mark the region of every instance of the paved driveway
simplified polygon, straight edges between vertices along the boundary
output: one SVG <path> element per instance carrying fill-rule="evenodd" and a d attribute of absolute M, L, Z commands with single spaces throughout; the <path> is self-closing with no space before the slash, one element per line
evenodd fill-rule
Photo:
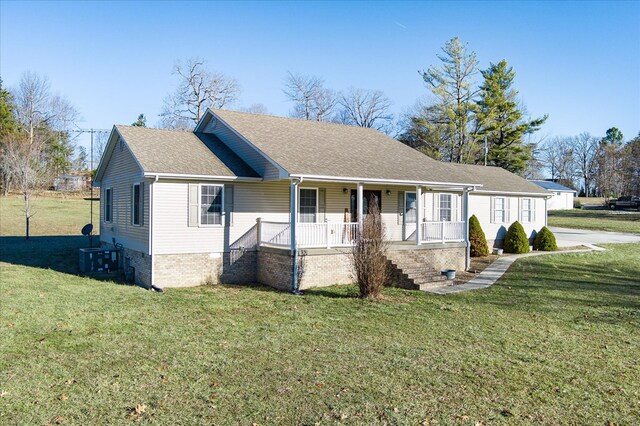
<path fill-rule="evenodd" d="M 558 246 L 561 247 L 568 247 L 586 244 L 621 243 L 635 243 L 640 242 L 640 234 L 631 234 L 612 232 L 599 231 L 553 227 L 549 227 L 551 231 L 555 234 Z"/>

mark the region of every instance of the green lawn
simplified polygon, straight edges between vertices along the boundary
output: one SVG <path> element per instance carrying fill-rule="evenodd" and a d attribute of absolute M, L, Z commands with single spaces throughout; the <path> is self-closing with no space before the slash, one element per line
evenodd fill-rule
<path fill-rule="evenodd" d="M 640 417 L 640 317 L 639 245 L 615 245 L 606 252 L 533 257 L 517 262 L 500 282 L 489 289 L 446 297 L 388 288 L 384 301 L 374 303 L 354 298 L 354 287 L 319 289 L 295 296 L 260 286 L 220 286 L 170 290 L 160 294 L 134 287 L 76 276 L 77 247 L 86 241 L 80 236 L 41 236 L 28 241 L 18 237 L 0 237 L 0 424 L 246 424 L 465 424 L 637 424 Z"/>
<path fill-rule="evenodd" d="M 631 211 L 587 210 L 574 209 L 572 210 L 556 210 L 548 212 L 548 224 L 551 226 L 619 232 L 636 233 L 640 233 L 640 212 Z"/>
<path fill-rule="evenodd" d="M 90 199 L 88 194 L 84 197 L 72 194 L 68 195 L 61 193 L 46 193 L 41 196 L 35 196 L 31 201 L 31 212 L 33 216 L 30 221 L 31 235 L 79 235 L 83 226 L 90 222 L 91 210 Z M 25 229 L 24 202 L 21 196 L 13 195 L 6 197 L 0 197 L 0 235 L 24 235 Z M 95 233 L 99 232 L 99 202 L 94 200 L 93 211 Z M 99 197 L 98 190 L 94 190 L 94 197 Z"/>

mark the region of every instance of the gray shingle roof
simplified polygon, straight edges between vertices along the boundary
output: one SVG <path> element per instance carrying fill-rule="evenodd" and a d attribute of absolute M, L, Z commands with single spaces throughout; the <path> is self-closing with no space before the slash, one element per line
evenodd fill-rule
<path fill-rule="evenodd" d="M 487 191 L 525 193 L 548 195 L 548 192 L 529 181 L 500 167 L 478 165 L 456 164 L 452 164 L 459 174 L 463 175 L 472 182 L 481 184 L 483 186 L 478 190 Z"/>
<path fill-rule="evenodd" d="M 443 182 L 470 183 L 456 175 L 451 165 L 436 161 L 390 137 L 373 129 L 312 121 L 223 110 L 213 110 L 216 115 L 292 175 L 308 175 L 395 180 L 417 182 Z"/>
<path fill-rule="evenodd" d="M 253 170 L 214 135 L 195 134 L 191 132 L 183 131 L 166 130 L 118 125 L 115 127 L 127 144 L 145 172 L 219 176 L 232 177 L 236 176 L 249 177 L 259 177 Z"/>
<path fill-rule="evenodd" d="M 555 182 L 542 180 L 530 180 L 530 182 L 534 183 L 540 187 L 550 191 L 559 191 L 572 192 L 576 192 L 575 190 L 567 187 Z"/>

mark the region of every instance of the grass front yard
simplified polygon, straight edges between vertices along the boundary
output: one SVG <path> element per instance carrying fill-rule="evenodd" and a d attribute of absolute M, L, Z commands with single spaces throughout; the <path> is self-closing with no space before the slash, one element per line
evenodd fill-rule
<path fill-rule="evenodd" d="M 554 226 L 570 228 L 586 229 L 630 233 L 640 233 L 640 212 L 631 211 L 589 210 L 574 209 L 572 210 L 556 210 L 548 212 L 548 222 L 549 226 Z"/>
<path fill-rule="evenodd" d="M 13 237 L 1 237 L 0 336 L 0 424 L 261 424 L 543 424 L 636 424 L 640 416 L 640 292 L 638 245 L 610 246 L 608 252 L 534 257 L 517 262 L 500 282 L 489 289 L 444 297 L 389 288 L 382 302 L 373 303 L 354 298 L 355 287 L 336 287 L 307 291 L 304 296 L 295 296 L 260 286 L 220 286 L 170 290 L 162 294 L 74 275 L 80 237 L 36 237 L 29 242 Z"/>

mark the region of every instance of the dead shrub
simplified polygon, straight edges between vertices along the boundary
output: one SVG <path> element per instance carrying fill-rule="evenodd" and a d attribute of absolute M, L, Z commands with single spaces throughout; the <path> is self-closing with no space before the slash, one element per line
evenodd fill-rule
<path fill-rule="evenodd" d="M 373 199 L 369 205 L 369 211 L 363 221 L 362 228 L 357 232 L 352 251 L 352 262 L 354 277 L 359 287 L 360 297 L 375 299 L 379 298 L 383 287 L 388 279 L 388 274 L 386 254 L 387 254 L 388 244 L 385 239 L 385 233 L 377 200 Z"/>

